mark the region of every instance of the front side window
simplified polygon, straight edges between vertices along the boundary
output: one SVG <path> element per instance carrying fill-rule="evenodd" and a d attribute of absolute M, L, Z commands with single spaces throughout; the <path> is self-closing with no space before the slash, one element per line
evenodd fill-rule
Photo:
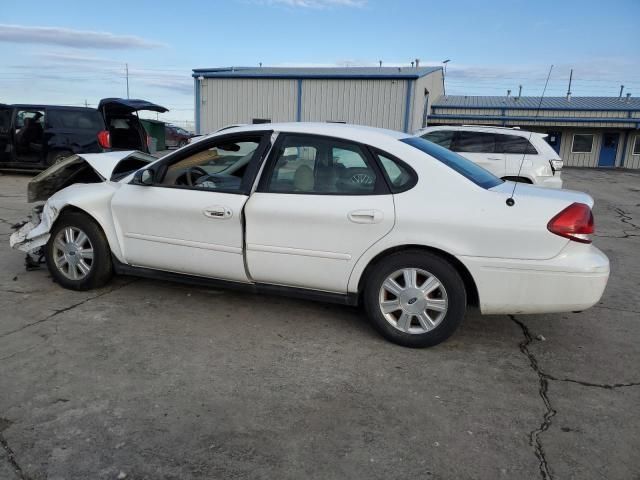
<path fill-rule="evenodd" d="M 166 169 L 159 184 L 166 186 L 179 186 L 205 190 L 236 192 L 242 191 L 243 179 L 254 156 L 260 144 L 261 137 L 239 139 L 237 140 L 221 140 L 213 144 L 209 144 L 170 164 Z"/>
<path fill-rule="evenodd" d="M 436 130 L 423 135 L 422 134 L 422 138 L 448 149 L 451 147 L 451 143 L 453 138 L 454 132 L 450 130 Z"/>
<path fill-rule="evenodd" d="M 574 134 L 573 139 L 572 148 L 571 153 L 591 153 L 593 148 L 594 134 Z"/>
<path fill-rule="evenodd" d="M 482 188 L 488 189 L 503 183 L 503 181 L 478 165 L 460 155 L 442 147 L 418 137 L 410 137 L 399 140 L 402 142 L 410 145 L 436 159 Z"/>
<path fill-rule="evenodd" d="M 370 159 L 359 145 L 331 138 L 301 135 L 287 135 L 278 147 L 271 171 L 268 175 L 266 188 L 268 192 L 349 195 L 360 195 L 375 194 L 380 190 L 383 180 L 379 178 Z"/>
<path fill-rule="evenodd" d="M 536 155 L 538 153 L 534 146 L 530 143 L 528 139 L 520 136 L 496 134 L 497 149 L 499 153 L 524 155 L 525 154 Z"/>
<path fill-rule="evenodd" d="M 456 131 L 450 149 L 455 152 L 474 153 L 496 153 L 495 142 L 495 134 L 481 132 L 461 131 Z"/>

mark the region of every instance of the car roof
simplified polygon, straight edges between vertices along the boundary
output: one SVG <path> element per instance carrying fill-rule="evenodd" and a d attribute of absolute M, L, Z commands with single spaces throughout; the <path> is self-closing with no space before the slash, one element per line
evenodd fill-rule
<path fill-rule="evenodd" d="M 199 138 L 198 142 L 215 135 L 245 132 L 271 130 L 284 133 L 297 133 L 337 137 L 351 140 L 366 143 L 373 137 L 381 138 L 381 136 L 396 139 L 400 139 L 410 137 L 409 134 L 397 131 L 361 125 L 337 123 L 307 122 L 290 122 L 288 123 L 267 123 L 236 126 L 212 133 Z"/>
<path fill-rule="evenodd" d="M 537 132 L 533 132 L 516 128 L 494 126 L 476 125 L 440 125 L 438 126 L 426 127 L 416 132 L 416 136 L 430 131 L 445 130 L 468 131 L 477 132 L 481 132 L 519 136 L 528 138 L 533 135 L 543 137 L 547 135 Z"/>
<path fill-rule="evenodd" d="M 2 104 L 3 107 L 18 108 L 31 109 L 35 108 L 58 109 L 70 110 L 79 111 L 97 111 L 95 108 L 89 107 L 69 106 L 61 105 L 33 104 Z"/>

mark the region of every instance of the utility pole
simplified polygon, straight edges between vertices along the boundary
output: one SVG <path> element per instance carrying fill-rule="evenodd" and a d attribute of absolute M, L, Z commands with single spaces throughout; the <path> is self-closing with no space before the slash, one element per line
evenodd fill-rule
<path fill-rule="evenodd" d="M 127 99 L 129 99 L 129 78 L 128 67 L 128 63 L 125 64 L 126 76 L 126 83 Z"/>

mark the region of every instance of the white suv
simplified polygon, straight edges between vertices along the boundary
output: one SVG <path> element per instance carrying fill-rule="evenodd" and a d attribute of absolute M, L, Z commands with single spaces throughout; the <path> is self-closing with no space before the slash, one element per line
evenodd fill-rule
<path fill-rule="evenodd" d="M 416 131 L 416 135 L 458 153 L 488 170 L 497 176 L 505 180 L 518 181 L 553 188 L 562 188 L 561 172 L 563 163 L 559 156 L 545 140 L 546 134 L 525 131 L 514 128 L 475 126 L 466 126 L 439 126 L 429 127 Z"/>

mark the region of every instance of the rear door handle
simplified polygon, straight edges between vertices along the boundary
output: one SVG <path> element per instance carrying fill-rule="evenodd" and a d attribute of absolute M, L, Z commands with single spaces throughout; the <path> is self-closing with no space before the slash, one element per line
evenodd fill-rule
<path fill-rule="evenodd" d="M 378 210 L 356 210 L 349 212 L 348 217 L 351 222 L 356 223 L 368 223 L 370 224 L 379 223 L 383 220 L 384 216 L 383 212 Z"/>
<path fill-rule="evenodd" d="M 232 211 L 228 207 L 220 206 L 214 206 L 203 209 L 203 213 L 207 218 L 221 219 L 227 219 L 232 217 Z"/>
<path fill-rule="evenodd" d="M 493 157 L 489 157 L 486 159 L 496 161 L 500 161 L 504 159 L 501 158 Z"/>

